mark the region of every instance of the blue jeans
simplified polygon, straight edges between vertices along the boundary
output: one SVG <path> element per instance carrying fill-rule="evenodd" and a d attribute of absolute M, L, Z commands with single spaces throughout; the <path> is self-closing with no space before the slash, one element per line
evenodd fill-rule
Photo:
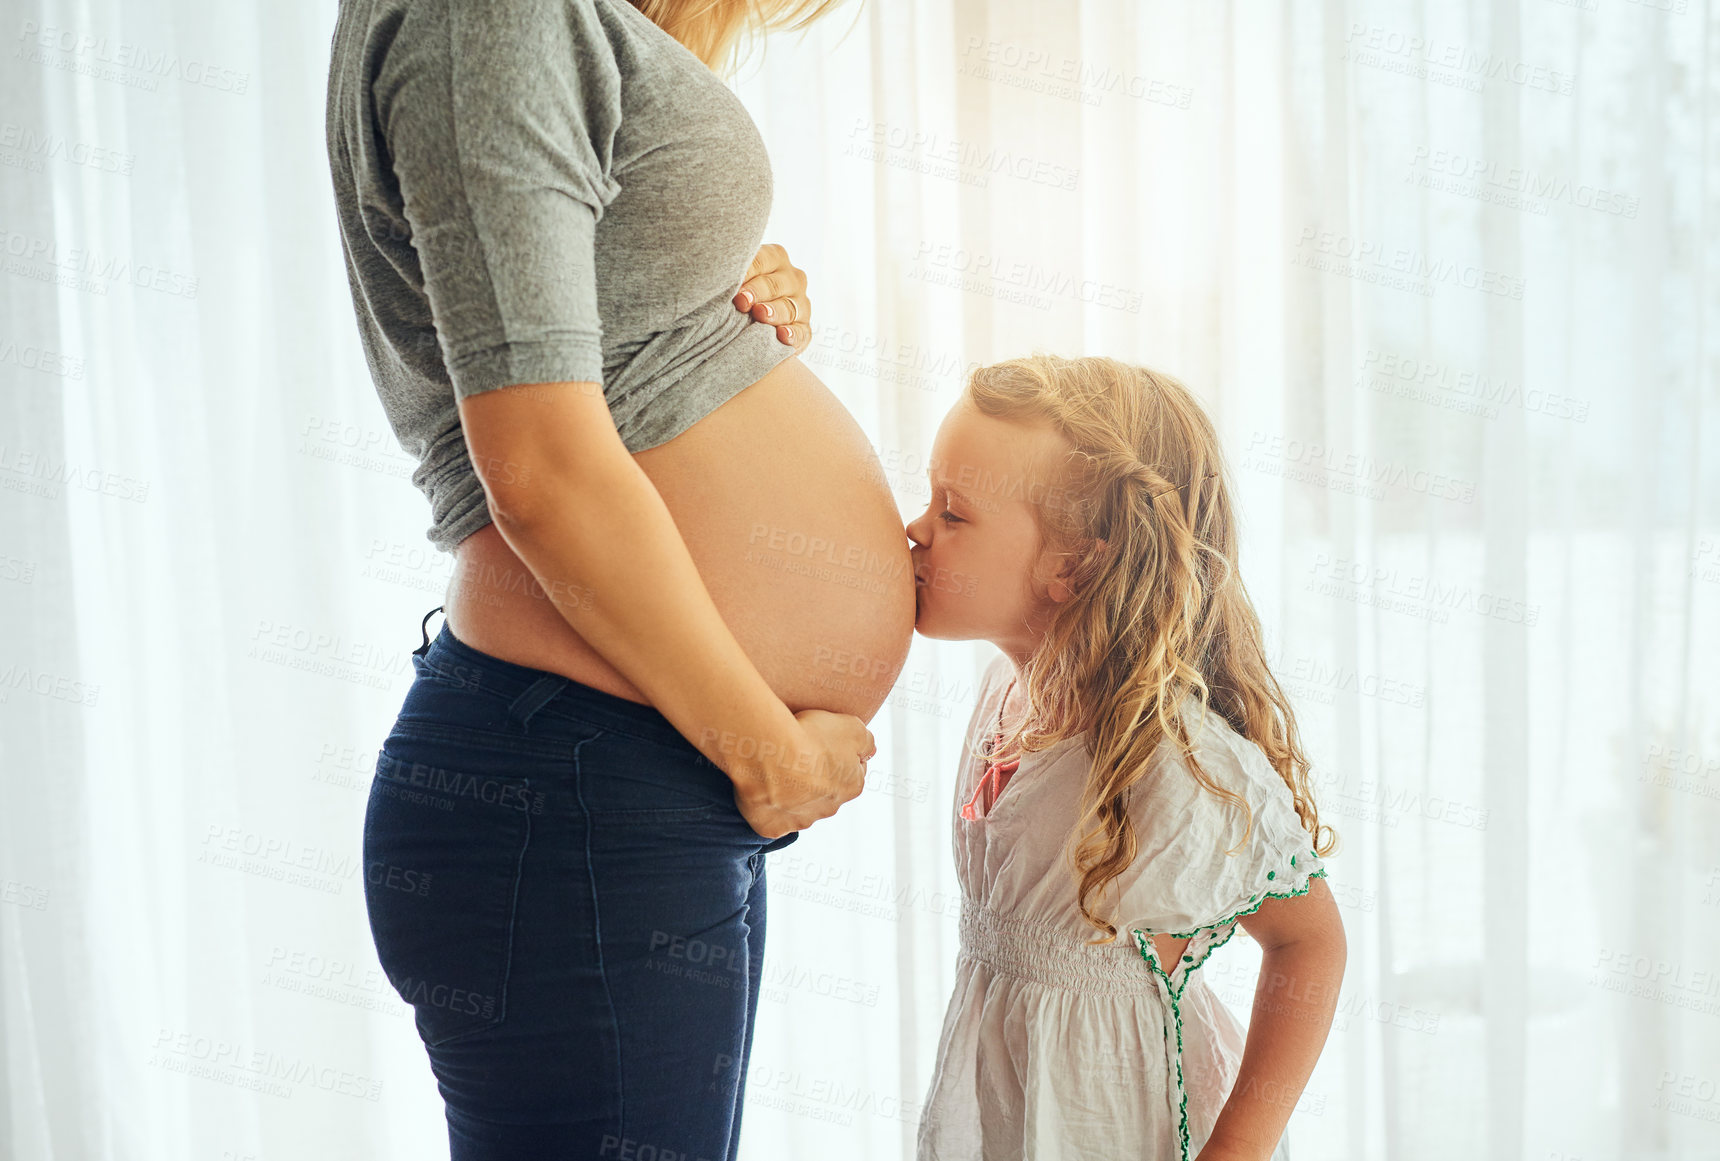
<path fill-rule="evenodd" d="M 377 956 L 393 988 L 415 1009 L 415 1023 L 445 1103 L 452 1161 L 574 1161 L 651 1157 L 658 1161 L 730 1161 L 736 1154 L 766 933 L 765 853 L 797 840 L 797 831 L 772 841 L 757 834 L 738 811 L 729 779 L 656 710 L 557 675 L 492 657 L 457 640 L 445 626 L 412 655 L 416 676 L 378 758 L 364 822 L 365 896 Z"/>

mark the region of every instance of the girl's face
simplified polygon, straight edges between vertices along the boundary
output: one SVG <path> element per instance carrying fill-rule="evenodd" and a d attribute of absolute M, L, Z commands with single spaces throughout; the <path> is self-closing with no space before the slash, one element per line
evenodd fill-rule
<path fill-rule="evenodd" d="M 945 416 L 935 439 L 928 472 L 929 507 L 907 526 L 916 580 L 916 630 L 929 639 L 990 641 L 1019 662 L 1029 656 L 1052 606 L 1068 597 L 1067 588 L 1054 578 L 1056 557 L 1040 551 L 1034 506 L 1066 500 L 1055 476 L 1037 470 L 1036 465 L 1054 465 L 1072 449 L 1067 440 L 1047 425 L 1029 425 L 985 415 L 963 399 Z"/>

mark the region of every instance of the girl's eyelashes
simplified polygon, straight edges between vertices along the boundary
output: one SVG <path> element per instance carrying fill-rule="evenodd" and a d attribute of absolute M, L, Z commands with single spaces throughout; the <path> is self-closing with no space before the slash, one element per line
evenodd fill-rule
<path fill-rule="evenodd" d="M 940 514 L 938 518 L 944 520 L 946 524 L 950 523 L 961 522 L 961 518 L 946 510 Z"/>

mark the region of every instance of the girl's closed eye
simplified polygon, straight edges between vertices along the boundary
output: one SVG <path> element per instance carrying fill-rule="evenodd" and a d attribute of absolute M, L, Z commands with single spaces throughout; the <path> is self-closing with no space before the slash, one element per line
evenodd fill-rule
<path fill-rule="evenodd" d="M 962 522 L 961 518 L 946 510 L 940 514 L 939 518 L 947 523 Z"/>

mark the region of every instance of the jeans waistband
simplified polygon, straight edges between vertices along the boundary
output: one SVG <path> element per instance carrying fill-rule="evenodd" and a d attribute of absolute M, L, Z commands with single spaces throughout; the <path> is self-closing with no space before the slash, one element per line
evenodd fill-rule
<path fill-rule="evenodd" d="M 571 718 L 666 746 L 683 748 L 703 763 L 710 761 L 655 707 L 626 699 L 552 672 L 511 662 L 481 651 L 458 639 L 445 621 L 433 642 L 422 625 L 424 643 L 413 653 L 434 668 L 454 667 L 466 681 L 517 706 L 525 702 L 524 715 L 544 713 Z M 423 622 L 439 611 L 440 607 L 427 613 Z"/>

